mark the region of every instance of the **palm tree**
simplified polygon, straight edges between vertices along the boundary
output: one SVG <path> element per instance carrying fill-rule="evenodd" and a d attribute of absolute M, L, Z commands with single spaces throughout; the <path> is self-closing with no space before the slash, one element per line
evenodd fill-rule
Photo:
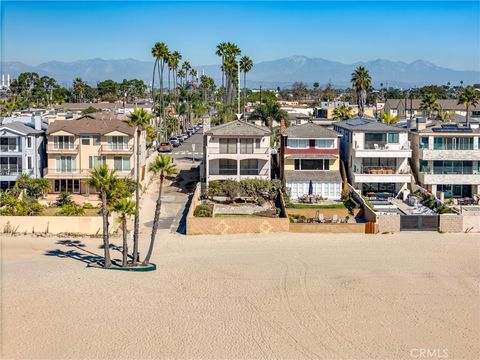
<path fill-rule="evenodd" d="M 266 126 L 270 127 L 271 132 L 273 128 L 273 122 L 275 121 L 279 122 L 284 119 L 288 127 L 288 115 L 285 110 L 282 110 L 278 101 L 268 100 L 266 102 L 258 105 L 253 112 L 252 115 L 253 118 L 259 118 L 264 121 Z"/>
<path fill-rule="evenodd" d="M 136 186 L 135 196 L 136 194 L 135 205 L 136 211 L 134 221 L 134 228 L 133 251 L 133 263 L 138 262 L 139 218 L 140 187 L 140 138 L 143 130 L 149 125 L 150 121 L 153 117 L 152 115 L 147 113 L 143 108 L 136 108 L 134 112 L 130 114 L 128 118 L 125 122 L 130 126 L 136 128 L 136 160 L 135 164 Z"/>
<path fill-rule="evenodd" d="M 181 52 L 175 51 L 173 52 L 172 52 L 170 57 L 171 61 L 171 65 L 173 70 L 173 77 L 175 93 L 175 101 L 176 103 L 177 85 L 178 87 L 177 80 L 179 63 L 182 58 Z"/>
<path fill-rule="evenodd" d="M 169 56 L 169 51 L 168 47 L 165 43 L 161 42 L 157 42 L 152 49 L 152 54 L 155 58 L 158 65 L 157 69 L 158 71 L 160 82 L 160 111 L 162 116 L 164 116 L 163 89 L 163 79 L 164 67 L 166 63 Z"/>
<path fill-rule="evenodd" d="M 362 66 L 358 66 L 355 70 L 351 75 L 351 79 L 352 87 L 355 88 L 357 96 L 357 102 L 359 107 L 359 111 L 358 113 L 361 118 L 364 114 L 364 109 L 366 102 L 367 95 L 367 91 L 371 86 L 371 77 L 367 69 Z"/>
<path fill-rule="evenodd" d="M 344 104 L 340 105 L 342 106 L 336 107 L 333 111 L 333 119 L 336 120 L 347 120 L 353 117 L 353 110 L 349 105 L 348 107 Z"/>
<path fill-rule="evenodd" d="M 192 81 L 192 83 L 194 83 L 196 78 L 198 74 L 198 73 L 196 69 L 192 69 L 190 70 L 190 74 Z"/>
<path fill-rule="evenodd" d="M 382 119 L 385 124 L 390 125 L 397 123 L 399 119 L 398 116 L 394 116 L 389 113 L 383 112 L 382 115 Z"/>
<path fill-rule="evenodd" d="M 164 180 L 166 176 L 172 176 L 178 172 L 176 165 L 170 162 L 170 156 L 166 155 L 160 155 L 150 164 L 149 169 L 154 175 L 159 175 L 159 191 L 157 199 L 153 223 L 152 227 L 151 240 L 149 248 L 146 256 L 142 264 L 148 264 L 150 261 L 157 232 L 159 223 L 161 206 L 161 202 L 163 186 Z"/>
<path fill-rule="evenodd" d="M 107 201 L 108 201 L 108 193 L 114 189 L 118 180 L 117 176 L 115 174 L 115 170 L 109 170 L 108 166 L 105 164 L 98 167 L 93 170 L 88 181 L 88 185 L 97 189 L 100 193 L 102 204 L 103 230 L 103 235 L 104 257 L 105 258 L 104 267 L 107 268 L 111 267 L 111 261 L 109 247 L 109 224 L 108 220 L 109 212 Z"/>
<path fill-rule="evenodd" d="M 420 109 L 425 110 L 427 113 L 427 119 L 430 119 L 432 113 L 435 111 L 439 110 L 439 105 L 437 99 L 434 94 L 428 93 L 423 96 L 420 106 Z"/>
<path fill-rule="evenodd" d="M 86 90 L 86 85 L 81 78 L 78 77 L 74 79 L 73 84 L 73 92 L 77 103 L 78 102 L 82 102 L 84 98 L 85 88 Z"/>
<path fill-rule="evenodd" d="M 469 127 L 469 120 L 470 118 L 469 109 L 470 105 L 475 107 L 478 103 L 478 94 L 475 89 L 471 86 L 467 86 L 461 93 L 459 97 L 458 104 L 463 104 L 466 108 L 466 126 Z"/>
<path fill-rule="evenodd" d="M 245 119 L 245 115 L 246 95 L 246 74 L 252 70 L 253 66 L 253 61 L 247 56 L 243 56 L 240 60 L 240 70 L 243 71 L 244 75 L 244 82 L 243 99 L 244 101 L 243 116 Z"/>
<path fill-rule="evenodd" d="M 118 220 L 121 224 L 122 230 L 122 236 L 123 240 L 122 251 L 123 258 L 122 259 L 122 266 L 125 267 L 127 266 L 128 256 L 128 245 L 127 238 L 128 234 L 127 227 L 127 221 L 129 217 L 136 214 L 136 204 L 128 199 L 126 198 L 122 198 L 114 203 L 113 207 L 113 211 L 119 214 Z"/>
<path fill-rule="evenodd" d="M 222 42 L 218 44 L 216 48 L 216 55 L 221 57 L 222 61 L 221 65 L 222 75 L 222 87 L 225 87 L 225 78 L 224 65 L 225 57 L 227 53 L 227 49 L 228 45 L 226 42 Z"/>
<path fill-rule="evenodd" d="M 189 74 L 191 68 L 192 68 L 189 62 L 190 61 L 184 61 L 182 65 L 182 70 L 184 70 L 185 76 L 184 74 L 185 80 L 185 85 L 187 85 L 188 78 L 188 74 Z"/>
<path fill-rule="evenodd" d="M 182 69 L 181 69 L 177 72 L 177 76 L 180 80 L 181 86 L 185 85 L 183 84 L 183 80 L 186 76 L 186 72 Z"/>

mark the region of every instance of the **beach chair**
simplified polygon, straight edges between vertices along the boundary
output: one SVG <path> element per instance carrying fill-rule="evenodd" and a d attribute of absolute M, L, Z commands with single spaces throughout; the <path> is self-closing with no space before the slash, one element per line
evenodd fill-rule
<path fill-rule="evenodd" d="M 338 215 L 336 214 L 335 213 L 332 217 L 332 223 L 338 223 Z"/>
<path fill-rule="evenodd" d="M 320 223 L 325 223 L 324 213 L 323 215 L 323 213 L 319 213 L 318 216 L 318 218 L 317 218 Z"/>

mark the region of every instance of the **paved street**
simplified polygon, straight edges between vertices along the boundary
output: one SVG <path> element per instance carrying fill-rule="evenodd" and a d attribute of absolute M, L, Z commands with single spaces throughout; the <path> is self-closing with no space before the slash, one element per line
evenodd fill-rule
<path fill-rule="evenodd" d="M 200 159 L 203 154 L 203 136 L 202 129 L 198 129 L 200 130 L 195 134 L 182 143 L 179 147 L 175 148 L 172 153 L 172 157 L 174 161 L 178 159 L 187 159 L 192 160 L 192 145 L 194 145 L 195 149 L 194 153 L 196 160 Z"/>

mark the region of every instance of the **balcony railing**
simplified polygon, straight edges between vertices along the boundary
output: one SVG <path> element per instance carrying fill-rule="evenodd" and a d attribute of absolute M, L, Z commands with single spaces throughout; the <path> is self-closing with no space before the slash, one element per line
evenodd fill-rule
<path fill-rule="evenodd" d="M 21 146 L 13 145 L 0 145 L 0 152 L 21 152 L 22 150 Z"/>
<path fill-rule="evenodd" d="M 56 147 L 53 145 L 49 145 L 47 148 L 47 152 L 50 153 L 74 153 L 78 152 L 78 145 L 75 145 L 67 147 Z"/>
<path fill-rule="evenodd" d="M 407 169 L 404 169 L 400 170 L 395 167 L 389 166 L 363 166 L 361 167 L 354 167 L 354 173 L 361 174 L 387 175 L 398 174 L 408 174 L 411 172 Z"/>
<path fill-rule="evenodd" d="M 211 148 L 208 150 L 209 154 L 235 155 L 237 154 L 242 155 L 261 155 L 268 154 L 270 149 L 268 148 L 254 148 L 252 152 L 248 151 L 241 151 L 237 150 L 235 151 L 231 150 L 231 151 L 225 149 L 215 148 Z"/>
<path fill-rule="evenodd" d="M 399 146 L 400 145 L 395 143 L 377 142 L 365 142 L 364 147 L 363 149 L 359 146 L 357 144 L 356 148 L 357 150 L 378 150 L 382 151 L 389 150 L 393 151 L 406 150 L 411 150 L 410 147 L 410 142 L 407 142 Z"/>
<path fill-rule="evenodd" d="M 33 169 L 20 169 L 22 168 L 14 169 L 10 169 L 2 168 L 4 169 L 0 169 L 0 175 L 5 176 L 18 176 L 23 174 L 32 175 L 33 173 Z"/>
<path fill-rule="evenodd" d="M 133 153 L 134 149 L 133 146 L 127 147 L 129 146 L 117 146 L 105 145 L 101 145 L 100 149 L 100 153 L 108 153 L 106 154 L 121 153 L 125 154 L 128 153 Z"/>
<path fill-rule="evenodd" d="M 64 170 L 44 168 L 43 173 L 45 177 L 54 178 L 88 178 L 94 169 L 86 169 Z M 116 170 L 115 174 L 120 177 L 124 177 L 133 176 L 134 172 L 134 168 L 130 170 Z"/>

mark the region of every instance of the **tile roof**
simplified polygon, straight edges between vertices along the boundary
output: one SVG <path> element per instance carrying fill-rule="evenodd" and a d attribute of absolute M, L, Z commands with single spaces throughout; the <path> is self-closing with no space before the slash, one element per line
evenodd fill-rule
<path fill-rule="evenodd" d="M 209 130 L 205 132 L 208 135 L 216 135 L 247 136 L 266 136 L 271 135 L 270 129 L 266 127 L 257 125 L 243 121 L 235 120 L 230 122 L 213 127 Z"/>
<path fill-rule="evenodd" d="M 13 123 L 9 123 L 0 125 L 0 129 L 4 128 L 12 130 L 20 133 L 25 135 L 34 134 L 39 134 L 44 133 L 44 131 L 38 130 L 35 129 L 20 122 L 11 122 Z"/>
<path fill-rule="evenodd" d="M 333 125 L 353 131 L 362 132 L 367 132 L 365 131 L 374 132 L 407 132 L 406 128 L 401 128 L 397 126 L 388 125 L 370 118 L 364 117 L 355 117 L 355 118 L 338 122 L 334 122 Z"/>
<path fill-rule="evenodd" d="M 129 126 L 121 120 L 113 119 L 115 120 L 105 120 L 84 118 L 77 120 L 57 120 L 50 124 L 46 133 L 49 134 L 59 131 L 65 131 L 76 135 L 87 134 L 98 134 L 103 135 L 114 131 L 118 131 L 130 135 L 134 134 L 135 129 Z"/>
<path fill-rule="evenodd" d="M 337 138 L 340 134 L 323 126 L 312 123 L 311 122 L 300 125 L 293 125 L 289 127 L 285 131 L 285 135 L 291 138 L 309 139 L 324 138 Z"/>
<path fill-rule="evenodd" d="M 329 171 L 311 170 L 306 170 L 298 171 L 289 170 L 285 171 L 285 181 L 313 181 L 328 182 L 330 183 L 335 182 L 340 182 L 342 181 L 340 173 L 338 170 Z"/>

